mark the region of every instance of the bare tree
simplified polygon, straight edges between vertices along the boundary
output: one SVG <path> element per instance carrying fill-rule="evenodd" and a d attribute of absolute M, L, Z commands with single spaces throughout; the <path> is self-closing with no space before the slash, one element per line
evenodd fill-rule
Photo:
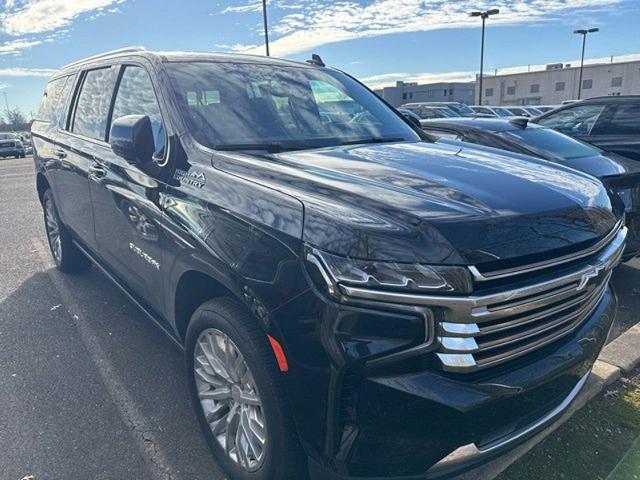
<path fill-rule="evenodd" d="M 24 114 L 18 107 L 10 107 L 5 110 L 4 115 L 6 123 L 10 129 L 15 131 L 23 129 L 27 122 L 26 116 Z"/>

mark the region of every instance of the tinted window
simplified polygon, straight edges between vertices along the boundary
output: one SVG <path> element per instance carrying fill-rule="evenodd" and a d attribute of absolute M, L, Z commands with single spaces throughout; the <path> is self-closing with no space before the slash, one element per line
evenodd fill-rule
<path fill-rule="evenodd" d="M 62 95 L 63 90 L 68 77 L 62 77 L 51 81 L 47 85 L 46 89 L 42 98 L 38 114 L 36 119 L 42 121 L 51 122 L 55 122 L 57 117 L 56 113 L 56 109 Z"/>
<path fill-rule="evenodd" d="M 113 90 L 117 74 L 117 68 L 105 68 L 103 69 L 91 70 L 86 73 L 76 105 L 75 114 L 72 131 L 85 136 L 105 141 L 106 135 L 108 113 Z"/>
<path fill-rule="evenodd" d="M 640 104 L 620 104 L 617 107 L 610 121 L 604 127 L 602 133 L 609 134 L 640 135 Z"/>
<path fill-rule="evenodd" d="M 202 62 L 198 63 L 168 63 L 167 67 L 180 108 L 190 131 L 199 142 L 210 147 L 245 148 L 252 145 L 279 145 L 290 148 L 308 148 L 312 146 L 337 145 L 361 140 L 394 139 L 418 141 L 418 137 L 409 126 L 373 94 L 344 74 L 328 69 L 231 63 Z"/>
<path fill-rule="evenodd" d="M 154 137 L 156 157 L 163 157 L 166 136 L 158 103 L 149 74 L 143 68 L 135 66 L 126 66 L 118 88 L 112 117 L 114 120 L 120 117 L 130 115 L 145 115 L 150 118 Z M 216 91 L 205 91 L 201 100 L 208 105 L 220 100 Z M 194 98 L 187 93 L 187 102 L 197 102 L 198 98 Z"/>
<path fill-rule="evenodd" d="M 594 147 L 551 129 L 530 127 L 525 129 L 512 130 L 498 133 L 498 135 L 514 140 L 518 143 L 535 151 L 542 152 L 548 152 L 561 159 L 570 159 L 598 155 L 600 150 Z"/>
<path fill-rule="evenodd" d="M 576 105 L 553 113 L 537 121 L 541 125 L 551 128 L 570 135 L 589 135 L 599 117 L 604 109 L 604 105 Z"/>
<path fill-rule="evenodd" d="M 511 112 L 505 108 L 501 107 L 493 107 L 493 110 L 498 116 L 503 117 L 507 117 L 514 116 L 512 112 Z"/>

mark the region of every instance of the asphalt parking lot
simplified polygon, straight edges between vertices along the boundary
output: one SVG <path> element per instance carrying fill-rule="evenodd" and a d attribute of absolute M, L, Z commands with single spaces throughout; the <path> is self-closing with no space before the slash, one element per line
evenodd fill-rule
<path fill-rule="evenodd" d="M 96 268 L 77 276 L 65 275 L 52 268 L 42 224 L 40 204 L 37 199 L 32 159 L 0 160 L 0 366 L 0 480 L 19 480 L 30 475 L 36 480 L 71 479 L 221 479 L 225 478 L 210 456 L 197 428 L 186 392 L 181 352 L 157 329 Z M 640 261 L 619 267 L 614 279 L 621 305 L 614 335 L 620 333 L 637 321 L 635 313 L 640 311 Z"/>

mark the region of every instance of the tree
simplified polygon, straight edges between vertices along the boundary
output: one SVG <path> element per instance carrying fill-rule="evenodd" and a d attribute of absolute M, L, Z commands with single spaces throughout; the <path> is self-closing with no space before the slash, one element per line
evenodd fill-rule
<path fill-rule="evenodd" d="M 22 111 L 17 107 L 10 107 L 5 110 L 4 115 L 4 119 L 6 123 L 8 129 L 12 131 L 17 131 L 24 130 L 26 125 L 28 124 L 26 117 Z"/>

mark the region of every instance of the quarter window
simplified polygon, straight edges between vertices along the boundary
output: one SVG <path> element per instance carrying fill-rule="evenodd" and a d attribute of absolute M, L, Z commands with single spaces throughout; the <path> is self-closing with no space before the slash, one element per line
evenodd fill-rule
<path fill-rule="evenodd" d="M 150 117 L 155 146 L 155 158 L 163 158 L 166 141 L 166 135 L 158 103 L 149 74 L 143 68 L 136 66 L 127 66 L 122 75 L 116 96 L 112 118 L 116 119 L 128 115 L 144 115 Z M 207 105 L 219 102 L 219 93 L 213 90 L 203 91 L 201 100 Z M 187 92 L 192 94 L 194 101 L 198 101 L 196 92 Z"/>
<path fill-rule="evenodd" d="M 61 77 L 49 82 L 47 86 L 41 102 L 37 117 L 36 119 L 40 121 L 51 122 L 56 122 L 56 111 L 57 106 L 60 101 L 65 85 L 67 81 L 68 77 Z"/>
<path fill-rule="evenodd" d="M 108 115 L 112 94 L 117 75 L 117 68 L 103 68 L 86 72 L 85 76 L 77 102 L 72 130 L 75 133 L 100 140 L 105 140 L 107 127 Z"/>

